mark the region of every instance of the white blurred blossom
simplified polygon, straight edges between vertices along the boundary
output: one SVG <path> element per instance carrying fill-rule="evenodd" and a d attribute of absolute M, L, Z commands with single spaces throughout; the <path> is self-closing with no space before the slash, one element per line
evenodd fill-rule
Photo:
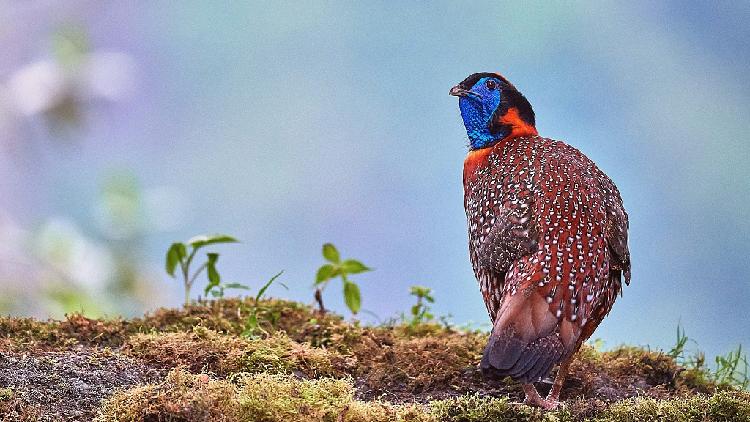
<path fill-rule="evenodd" d="M 126 53 L 114 51 L 98 50 L 90 53 L 82 53 L 74 65 L 65 65 L 58 60 L 42 59 L 24 66 L 12 73 L 5 82 L 0 82 L 0 136 L 8 136 L 23 120 L 41 116 L 50 117 L 55 110 L 71 104 L 78 108 L 102 101 L 111 103 L 122 101 L 133 95 L 137 82 L 137 67 L 133 58 Z"/>
<path fill-rule="evenodd" d="M 105 288 L 114 273 L 114 260 L 108 249 L 98 244 L 84 235 L 74 223 L 64 218 L 54 217 L 44 224 L 36 238 L 36 249 L 39 257 L 52 271 L 57 272 L 50 278 L 63 278 L 91 291 L 97 291 Z"/>

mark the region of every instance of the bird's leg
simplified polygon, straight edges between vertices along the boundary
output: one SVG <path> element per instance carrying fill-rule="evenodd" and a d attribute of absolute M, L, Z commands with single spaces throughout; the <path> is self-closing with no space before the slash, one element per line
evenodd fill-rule
<path fill-rule="evenodd" d="M 559 406 L 559 402 L 542 399 L 538 392 L 533 384 L 529 383 L 530 384 L 521 384 L 526 397 L 523 404 L 540 407 L 546 410 L 553 410 Z"/>
<path fill-rule="evenodd" d="M 568 372 L 569 366 L 572 360 L 572 356 L 564 360 L 560 365 L 552 387 L 546 398 L 547 402 L 558 402 L 560 393 L 564 383 L 565 378 Z"/>

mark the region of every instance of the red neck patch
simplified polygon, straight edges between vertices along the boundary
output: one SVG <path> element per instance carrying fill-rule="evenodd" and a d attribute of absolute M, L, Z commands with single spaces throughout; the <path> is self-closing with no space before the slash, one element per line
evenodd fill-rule
<path fill-rule="evenodd" d="M 494 148 L 502 143 L 502 141 L 488 147 L 469 151 L 469 152 L 464 162 L 464 167 L 463 176 L 464 184 L 474 180 L 476 176 L 476 169 L 485 165 L 486 165 L 488 156 L 494 149 Z"/>
<path fill-rule="evenodd" d="M 503 125 L 511 127 L 511 131 L 502 141 L 523 136 L 527 136 L 538 135 L 537 129 L 534 126 L 527 123 L 520 117 L 518 109 L 515 107 L 511 107 L 500 119 L 500 121 Z"/>

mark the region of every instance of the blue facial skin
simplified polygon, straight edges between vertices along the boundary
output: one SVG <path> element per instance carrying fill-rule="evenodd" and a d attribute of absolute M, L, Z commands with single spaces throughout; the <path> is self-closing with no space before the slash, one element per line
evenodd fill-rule
<path fill-rule="evenodd" d="M 494 142 L 505 137 L 502 133 L 491 134 L 489 130 L 490 120 L 494 112 L 498 107 L 501 101 L 500 82 L 495 79 L 496 85 L 495 89 L 490 90 L 486 84 L 487 80 L 494 78 L 485 77 L 481 79 L 472 87 L 470 91 L 478 95 L 471 95 L 459 97 L 459 106 L 469 140 L 471 150 L 480 149 L 489 146 Z"/>

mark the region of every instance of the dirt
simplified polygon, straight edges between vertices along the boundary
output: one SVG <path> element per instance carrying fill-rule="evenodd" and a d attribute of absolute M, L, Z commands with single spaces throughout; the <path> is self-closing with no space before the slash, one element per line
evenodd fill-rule
<path fill-rule="evenodd" d="M 96 415 L 102 400 L 109 397 L 116 391 L 139 385 L 158 381 L 164 377 L 164 371 L 150 368 L 143 363 L 114 352 L 87 347 L 76 347 L 68 350 L 37 353 L 0 351 L 0 386 L 11 390 L 13 398 L 25 408 L 35 410 L 39 421 L 81 421 L 92 420 Z"/>

